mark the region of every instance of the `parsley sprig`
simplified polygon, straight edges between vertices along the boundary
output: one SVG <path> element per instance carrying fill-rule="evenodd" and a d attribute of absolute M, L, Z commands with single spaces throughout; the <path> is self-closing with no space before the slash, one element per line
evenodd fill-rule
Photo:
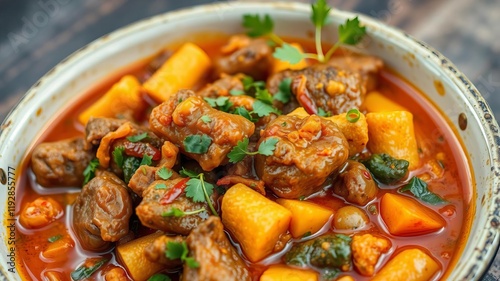
<path fill-rule="evenodd" d="M 188 257 L 189 252 L 186 241 L 180 242 L 169 241 L 168 243 L 167 241 L 167 246 L 165 252 L 165 254 L 168 259 L 173 260 L 179 259 L 183 262 L 185 262 L 188 267 L 193 268 L 197 268 L 199 267 L 199 263 L 192 257 Z"/>
<path fill-rule="evenodd" d="M 204 181 L 204 173 L 197 174 L 191 171 L 182 168 L 179 175 L 191 178 L 187 181 L 185 190 L 186 192 L 186 197 L 190 198 L 194 202 L 206 202 L 214 216 L 218 216 L 218 214 L 214 207 L 210 198 L 213 193 L 214 185 L 210 183 Z"/>
<path fill-rule="evenodd" d="M 83 185 L 87 184 L 90 180 L 94 178 L 95 174 L 95 172 L 99 166 L 99 160 L 96 158 L 90 161 L 88 165 L 83 172 L 84 178 L 84 180 Z"/>
<path fill-rule="evenodd" d="M 263 141 L 259 146 L 258 150 L 254 152 L 248 151 L 249 138 L 246 138 L 238 142 L 236 146 L 232 149 L 228 155 L 229 161 L 232 163 L 236 163 L 244 159 L 245 155 L 255 155 L 259 154 L 267 156 L 273 155 L 275 148 L 276 150 L 276 145 L 279 140 L 276 138 L 269 138 Z"/>
<path fill-rule="evenodd" d="M 274 23 L 269 15 L 264 15 L 262 18 L 258 15 L 251 15 L 247 14 L 243 16 L 243 22 L 242 24 L 247 30 L 246 34 L 251 37 L 255 37 L 268 36 L 272 40 L 278 44 L 282 44 L 285 42 L 273 32 L 274 27 Z"/>

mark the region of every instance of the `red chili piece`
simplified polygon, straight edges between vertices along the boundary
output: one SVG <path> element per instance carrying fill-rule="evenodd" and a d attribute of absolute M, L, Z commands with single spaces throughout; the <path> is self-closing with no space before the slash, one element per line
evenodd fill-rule
<path fill-rule="evenodd" d="M 165 205 L 172 203 L 172 202 L 182 194 L 187 186 L 187 182 L 189 181 L 189 178 L 185 178 L 176 184 L 164 194 L 160 201 L 160 204 Z"/>
<path fill-rule="evenodd" d="M 305 109 L 307 113 L 312 114 L 317 114 L 318 110 L 308 91 L 306 86 L 307 80 L 307 79 L 304 75 L 300 75 L 293 79 L 292 86 L 293 91 L 297 94 L 296 95 L 297 99 L 301 106 Z"/>
<path fill-rule="evenodd" d="M 161 159 L 161 154 L 160 150 L 156 148 L 149 143 L 134 142 L 124 141 L 125 152 L 128 156 L 132 156 L 135 157 L 142 158 L 145 154 L 153 158 L 152 159 L 152 160 L 157 161 Z"/>

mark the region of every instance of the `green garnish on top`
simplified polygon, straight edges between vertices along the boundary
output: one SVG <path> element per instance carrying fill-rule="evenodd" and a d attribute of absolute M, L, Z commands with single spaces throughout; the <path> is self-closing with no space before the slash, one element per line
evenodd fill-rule
<path fill-rule="evenodd" d="M 259 154 L 267 156 L 273 155 L 278 139 L 272 137 L 263 141 L 259 146 L 258 150 L 254 152 L 248 151 L 249 138 L 242 139 L 244 140 L 238 142 L 236 146 L 232 149 L 228 155 L 229 161 L 232 163 L 236 163 L 244 159 L 245 155 L 255 155 Z"/>
<path fill-rule="evenodd" d="M 174 260 L 179 259 L 183 262 L 185 262 L 188 267 L 193 268 L 197 268 L 199 267 L 199 263 L 192 257 L 188 257 L 189 251 L 187 247 L 187 245 L 185 241 L 181 242 L 177 242 L 169 241 L 168 243 L 167 241 L 167 246 L 165 252 L 166 257 L 171 260 Z"/>

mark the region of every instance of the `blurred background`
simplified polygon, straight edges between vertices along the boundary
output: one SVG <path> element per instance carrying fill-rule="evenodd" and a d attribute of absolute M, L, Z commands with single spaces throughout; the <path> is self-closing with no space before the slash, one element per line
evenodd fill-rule
<path fill-rule="evenodd" d="M 150 0 L 146 1 L 134 0 L 0 0 L 0 121 L 4 119 L 8 113 L 32 84 L 64 58 L 95 39 L 116 29 L 141 19 L 169 11 L 191 6 L 217 2 L 230 4 L 235 1 L 215 0 Z M 489 103 L 496 117 L 500 117 L 500 0 L 329 0 L 329 4 L 339 9 L 354 11 L 368 15 L 388 24 L 398 27 L 417 38 L 426 42 L 441 52 L 457 65 L 473 82 Z M 500 280 L 500 258 L 497 259 L 484 280 Z M 308 3 L 313 0 L 299 0 Z"/>

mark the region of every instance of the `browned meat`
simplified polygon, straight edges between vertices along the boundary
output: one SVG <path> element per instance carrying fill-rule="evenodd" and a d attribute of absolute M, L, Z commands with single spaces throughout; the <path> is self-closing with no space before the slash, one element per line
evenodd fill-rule
<path fill-rule="evenodd" d="M 273 192 L 281 198 L 298 198 L 302 196 L 307 196 L 319 190 L 329 175 L 347 160 L 349 152 L 347 141 L 336 125 L 332 122 L 314 115 L 303 118 L 292 116 L 281 116 L 271 122 L 261 134 L 261 138 L 258 145 L 267 139 L 274 138 L 279 139 L 272 156 L 256 155 L 255 162 L 255 168 L 258 175 Z"/>
<path fill-rule="evenodd" d="M 129 279 L 124 269 L 123 269 L 119 267 L 113 267 L 105 273 L 104 277 L 105 281 L 128 281 Z"/>
<path fill-rule="evenodd" d="M 377 85 L 377 75 L 379 71 L 383 68 L 384 64 L 382 60 L 378 58 L 373 56 L 363 55 L 343 55 L 334 57 L 327 63 L 338 69 L 347 70 L 360 73 L 363 79 L 363 82 L 368 92 L 369 91 L 374 90 Z"/>
<path fill-rule="evenodd" d="M 143 165 L 142 168 L 136 170 L 136 171 L 130 180 L 128 184 L 129 187 L 133 192 L 142 197 L 143 193 L 155 180 L 159 180 L 161 179 L 157 172 L 161 167 L 155 167 Z M 171 171 L 172 173 L 171 179 L 179 178 L 180 176 L 175 172 L 167 168 L 166 167 L 167 171 Z"/>
<path fill-rule="evenodd" d="M 208 220 L 204 222 L 191 232 L 187 239 L 187 242 L 190 254 L 199 264 L 199 268 L 191 268 L 185 264 L 182 278 L 183 281 L 230 281 L 236 280 L 243 281 L 248 281 L 252 280 L 246 266 L 226 236 L 223 225 L 218 217 L 211 216 Z"/>
<path fill-rule="evenodd" d="M 175 242 L 180 243 L 186 240 L 181 236 L 169 236 L 163 235 L 157 238 L 156 238 L 154 242 L 149 245 L 145 248 L 144 253 L 145 257 L 150 261 L 156 263 L 160 263 L 165 265 L 165 268 L 170 268 L 168 269 L 179 267 L 183 264 L 180 259 L 175 259 L 173 260 L 166 257 L 165 252 L 167 249 L 167 242 Z"/>
<path fill-rule="evenodd" d="M 264 182 L 260 180 L 251 179 L 236 175 L 228 175 L 221 178 L 217 181 L 217 185 L 220 186 L 224 185 L 229 187 L 230 186 L 240 183 L 245 185 L 253 189 L 263 195 L 266 195 Z"/>
<path fill-rule="evenodd" d="M 150 118 L 150 125 L 152 130 L 158 135 L 167 139 L 179 147 L 181 152 L 198 162 L 205 171 L 210 171 L 222 164 L 227 162 L 226 156 L 237 143 L 239 141 L 252 135 L 255 128 L 254 124 L 243 117 L 219 111 L 213 108 L 200 97 L 196 96 L 191 96 L 179 102 L 179 95 L 184 96 L 188 93 L 195 94 L 191 91 L 180 91 L 178 95 L 173 96 L 170 100 L 161 104 L 153 109 Z M 187 138 L 190 138 L 194 136 L 208 140 L 202 150 L 188 152 L 184 144 Z M 203 116 L 207 117 L 209 121 L 202 121 Z"/>
<path fill-rule="evenodd" d="M 105 171 L 96 171 L 96 176 L 86 185 L 85 185 L 75 201 L 73 213 L 73 228 L 78 239 L 82 247 L 87 250 L 94 251 L 100 251 L 104 250 L 110 246 L 110 242 L 114 242 L 125 236 L 129 231 L 129 220 L 133 212 L 131 200 L 124 183 L 116 176 L 112 173 Z"/>
<path fill-rule="evenodd" d="M 273 49 L 267 44 L 267 40 L 262 38 L 258 39 L 250 39 L 245 36 L 233 36 L 228 44 L 222 50 L 224 55 L 214 60 L 215 70 L 216 73 L 236 74 L 241 73 L 251 76 L 256 79 L 262 80 L 267 76 L 271 67 Z"/>
<path fill-rule="evenodd" d="M 346 112 L 353 108 L 359 108 L 366 93 L 366 89 L 362 81 L 361 75 L 356 72 L 351 72 L 344 70 L 339 70 L 331 66 L 325 65 L 317 64 L 301 70 L 287 70 L 273 75 L 269 78 L 268 83 L 271 94 L 277 93 L 277 86 L 284 78 L 288 77 L 292 78 L 291 90 L 300 105 L 310 114 L 317 114 L 321 109 L 326 112 L 334 115 Z"/>
<path fill-rule="evenodd" d="M 345 165 L 341 169 L 333 186 L 333 192 L 343 197 L 347 201 L 362 206 L 366 205 L 370 201 L 375 198 L 378 192 L 378 188 L 370 173 L 363 164 L 356 161 L 348 160 Z"/>
<path fill-rule="evenodd" d="M 36 177 L 37 182 L 43 186 L 47 187 L 62 186 L 82 186 L 84 179 L 83 172 L 93 157 L 92 151 L 85 149 L 85 141 L 80 138 L 75 138 L 56 142 L 46 143 L 41 143 L 34 149 L 31 160 L 32 162 L 31 166 Z"/>
<path fill-rule="evenodd" d="M 185 212 L 198 210 L 202 208 L 209 210 L 207 203 L 195 203 L 190 199 L 186 197 L 184 190 L 186 186 L 187 178 L 179 178 L 165 181 L 161 180 L 153 182 L 143 193 L 143 199 L 136 209 L 136 213 L 143 225 L 147 227 L 164 231 L 185 235 L 189 234 L 189 232 L 207 218 L 207 212 L 203 212 L 191 215 L 185 215 L 181 217 L 167 216 L 161 215 L 173 208 L 177 208 Z M 171 200 L 164 199 L 165 195 Z M 159 185 L 161 188 L 156 187 Z"/>
<path fill-rule="evenodd" d="M 204 88 L 197 92 L 197 95 L 204 97 L 216 98 L 222 96 L 230 96 L 230 90 L 238 90 L 243 91 L 243 84 L 241 80 L 245 75 L 239 74 L 233 76 L 224 74 L 222 74 L 220 79 L 217 80 L 210 84 L 207 84 Z"/>

